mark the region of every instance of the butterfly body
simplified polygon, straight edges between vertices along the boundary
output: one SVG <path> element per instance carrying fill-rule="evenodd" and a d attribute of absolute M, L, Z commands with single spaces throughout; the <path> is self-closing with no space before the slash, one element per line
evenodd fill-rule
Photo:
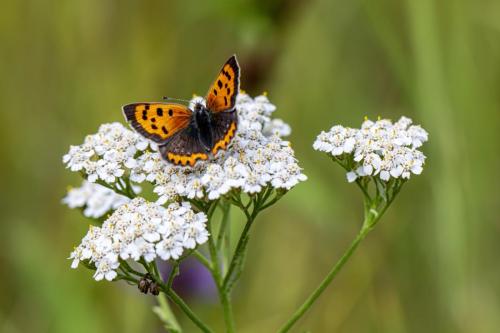
<path fill-rule="evenodd" d="M 214 140 L 212 130 L 212 116 L 209 110 L 201 104 L 196 104 L 194 108 L 193 116 L 192 121 L 193 130 L 194 134 L 198 136 L 199 140 L 204 147 L 206 152 L 210 152 L 214 144 Z"/>
<path fill-rule="evenodd" d="M 158 144 L 159 151 L 163 159 L 172 163 L 184 166 L 188 164 L 192 166 L 199 160 L 206 160 L 216 155 L 218 151 L 227 149 L 236 132 L 238 120 L 235 107 L 236 97 L 239 91 L 239 67 L 236 59 L 233 55 L 225 64 L 210 89 L 206 97 L 206 106 L 201 103 L 196 103 L 191 111 L 186 105 L 171 103 L 134 103 L 123 106 L 125 118 L 138 133 Z"/>

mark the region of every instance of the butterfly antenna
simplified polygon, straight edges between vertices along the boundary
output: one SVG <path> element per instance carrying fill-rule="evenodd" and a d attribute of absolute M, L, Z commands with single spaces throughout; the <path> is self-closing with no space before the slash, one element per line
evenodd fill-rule
<path fill-rule="evenodd" d="M 188 103 L 189 105 L 190 101 L 182 99 L 173 98 L 165 96 L 164 95 L 163 100 L 168 101 L 178 101 L 186 103 Z"/>

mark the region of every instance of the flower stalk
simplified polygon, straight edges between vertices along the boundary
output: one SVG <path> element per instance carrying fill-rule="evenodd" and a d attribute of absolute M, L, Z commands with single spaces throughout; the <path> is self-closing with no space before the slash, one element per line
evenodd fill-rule
<path fill-rule="evenodd" d="M 346 128 L 338 125 L 334 126 L 327 132 L 321 132 L 314 143 L 314 149 L 327 153 L 330 158 L 347 172 L 346 176 L 349 182 L 355 182 L 363 194 L 364 220 L 358 233 L 352 242 L 318 286 L 277 332 L 282 333 L 288 332 L 295 324 L 312 306 L 334 279 L 349 260 L 360 244 L 380 220 L 396 197 L 404 183 L 413 175 L 421 174 L 425 159 L 425 155 L 417 149 L 429 138 L 427 132 L 419 126 L 412 125 L 409 118 L 402 117 L 399 121 L 393 124 L 390 120 L 379 120 L 375 122 L 365 119 L 360 129 Z"/>
<path fill-rule="evenodd" d="M 312 306 L 319 297 L 330 284 L 340 271 L 345 264 L 351 257 L 360 243 L 366 236 L 372 228 L 367 226 L 371 223 L 366 220 L 363 226 L 355 238 L 350 245 L 316 289 L 311 294 L 297 310 L 293 314 L 289 320 L 277 331 L 280 333 L 284 333 L 289 331 L 293 326 Z"/>
<path fill-rule="evenodd" d="M 373 208 L 365 209 L 365 217 L 361 229 L 351 243 L 329 272 L 318 286 L 295 312 L 291 317 L 278 331 L 280 333 L 288 332 L 297 321 L 308 311 L 323 292 L 328 287 L 351 257 L 360 244 L 374 227 L 380 219 L 390 203 L 389 201 L 382 211 L 378 212 Z M 366 206 L 367 207 L 371 207 L 369 202 Z"/>
<path fill-rule="evenodd" d="M 216 285 L 220 301 L 223 309 L 224 319 L 226 327 L 228 333 L 233 333 L 235 330 L 235 325 L 233 315 L 232 307 L 230 301 L 229 294 L 224 290 L 223 285 L 223 277 L 221 272 L 221 268 L 219 262 L 219 257 L 214 237 L 213 236 L 209 238 L 208 244 L 211 262 L 211 271 L 214 281 Z M 212 225 L 212 218 L 214 211 L 218 204 L 217 201 L 211 204 L 208 214 L 208 226 L 209 230 L 213 230 Z"/>
<path fill-rule="evenodd" d="M 207 214 L 207 228 L 211 231 L 211 235 L 208 240 L 208 244 L 209 260 L 201 252 L 197 251 L 193 252 L 195 256 L 210 272 L 216 285 L 219 298 L 222 308 L 227 332 L 232 333 L 236 331 L 231 300 L 231 292 L 234 285 L 240 276 L 242 271 L 251 227 L 260 212 L 277 202 L 285 192 L 276 192 L 274 197 L 271 198 L 273 191 L 272 187 L 266 187 L 263 191 L 257 194 L 249 196 L 249 201 L 245 205 L 241 197 L 241 193 L 233 193 L 230 201 L 224 202 L 215 201 L 208 204 L 197 202 L 193 203 L 194 206 L 199 207 Z M 229 214 L 231 205 L 238 207 L 244 214 L 246 218 L 246 223 L 240 235 L 235 249 L 231 258 L 229 258 L 229 236 L 227 228 L 229 227 Z M 215 227 L 212 222 L 214 213 L 218 207 L 222 212 L 222 218 L 219 226 L 217 235 L 214 234 Z"/>

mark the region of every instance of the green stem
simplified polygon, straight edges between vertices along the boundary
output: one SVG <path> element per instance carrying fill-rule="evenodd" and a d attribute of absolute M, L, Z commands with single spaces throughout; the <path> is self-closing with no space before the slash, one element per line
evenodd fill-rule
<path fill-rule="evenodd" d="M 126 189 L 129 194 L 130 195 L 134 197 L 136 196 L 135 191 L 134 193 L 133 187 L 130 181 L 130 179 L 131 178 L 127 177 L 125 178 L 126 188 Z"/>
<path fill-rule="evenodd" d="M 355 182 L 360 189 L 362 191 L 365 198 L 365 202 L 371 202 L 372 200 L 372 199 L 367 190 L 365 186 L 362 184 L 360 179 L 358 177 Z"/>
<path fill-rule="evenodd" d="M 244 248 L 246 244 L 246 239 L 253 223 L 258 213 L 258 209 L 254 209 L 251 215 L 245 212 L 248 219 L 238 241 L 234 254 L 227 272 L 224 279 L 223 285 L 224 289 L 226 289 L 237 265 L 240 258 L 244 253 Z"/>
<path fill-rule="evenodd" d="M 226 202 L 223 206 L 222 211 L 223 209 L 223 214 L 219 229 L 219 231 L 217 237 L 216 247 L 219 252 L 222 247 L 224 237 L 227 231 L 227 228 L 229 220 L 230 205 Z"/>
<path fill-rule="evenodd" d="M 212 333 L 213 331 L 200 320 L 197 316 L 183 300 L 171 289 L 167 290 L 165 285 L 161 282 L 160 287 L 167 295 L 191 320 L 202 332 L 207 333 Z"/>
<path fill-rule="evenodd" d="M 139 261 L 150 275 L 151 275 L 162 291 L 171 299 L 202 332 L 207 333 L 214 333 L 190 308 L 173 290 L 170 286 L 168 286 L 164 283 L 159 275 L 155 274 L 156 269 L 151 269 L 150 267 L 142 257 Z M 171 272 L 174 273 L 174 271 Z"/>
<path fill-rule="evenodd" d="M 402 183 L 397 183 L 393 188 L 393 193 L 384 205 L 379 210 L 377 207 L 380 200 L 372 201 L 366 190 L 366 187 L 362 184 L 358 182 L 359 187 L 362 189 L 365 196 L 364 204 L 365 210 L 365 216 L 363 224 L 359 232 L 355 238 L 339 260 L 338 260 L 330 271 L 320 284 L 306 300 L 296 311 L 288 321 L 279 329 L 278 333 L 283 333 L 288 332 L 291 328 L 310 308 L 313 304 L 334 279 L 345 264 L 350 258 L 360 243 L 375 226 L 391 204 L 399 191 L 401 189 Z"/>
<path fill-rule="evenodd" d="M 151 268 L 151 271 L 155 274 L 153 275 L 157 276 L 160 280 L 161 278 L 157 265 L 155 261 L 153 261 L 149 264 Z"/>
<path fill-rule="evenodd" d="M 217 288 L 220 301 L 223 308 L 224 318 L 227 332 L 231 333 L 235 332 L 235 326 L 233 317 L 232 308 L 229 298 L 229 293 L 223 288 L 223 284 L 220 267 L 218 260 L 217 251 L 213 235 L 209 237 L 208 243 L 211 261 L 211 265 L 212 269 L 211 272 Z M 207 226 L 212 233 L 212 227 L 211 223 L 213 211 L 209 212 Z"/>
<path fill-rule="evenodd" d="M 123 190 L 118 188 L 118 187 L 107 183 L 102 180 L 98 179 L 97 181 L 96 179 L 96 183 L 101 185 L 112 190 L 117 193 L 127 197 L 131 199 L 133 199 L 135 198 L 135 194 L 133 195 Z"/>
<path fill-rule="evenodd" d="M 124 280 L 130 282 L 134 284 L 137 284 L 138 282 L 138 280 L 134 278 L 129 275 L 126 275 L 118 273 L 116 280 Z"/>
<path fill-rule="evenodd" d="M 249 205 L 244 205 L 242 202 L 240 197 L 233 197 L 233 201 L 244 213 L 247 219 L 246 223 L 238 241 L 232 258 L 224 278 L 223 286 L 224 290 L 230 292 L 232 284 L 237 280 L 238 276 L 242 269 L 242 258 L 246 253 L 246 251 L 250 229 L 257 216 L 260 212 L 276 203 L 283 195 L 285 193 L 276 193 L 274 198 L 268 201 L 269 198 L 273 192 L 272 188 L 268 187 L 262 192 L 258 194 L 249 201 L 253 203 L 252 212 L 250 214 L 248 209 Z M 238 272 L 234 271 L 238 268 Z"/>
<path fill-rule="evenodd" d="M 193 254 L 202 265 L 206 267 L 209 271 L 212 271 L 212 266 L 210 262 L 208 260 L 202 253 L 197 250 L 196 249 L 193 253 Z"/>
<path fill-rule="evenodd" d="M 219 250 L 222 249 L 222 276 L 225 276 L 229 267 L 229 262 L 231 254 L 231 230 L 230 215 L 230 211 L 231 205 L 227 202 L 227 207 L 224 212 L 223 221 L 225 224 L 223 231 L 223 235 L 222 239 L 218 240 L 218 244 L 217 245 Z"/>
<path fill-rule="evenodd" d="M 171 272 L 170 272 L 166 286 L 168 290 L 171 290 L 172 288 L 173 282 L 175 278 L 178 273 L 179 269 L 179 264 L 177 261 L 172 267 Z"/>
<path fill-rule="evenodd" d="M 296 311 L 288 321 L 279 329 L 278 333 L 283 333 L 288 332 L 291 328 L 309 309 L 322 293 L 326 289 L 355 251 L 358 246 L 372 228 L 373 224 L 373 220 L 369 221 L 371 215 L 368 215 L 364 222 L 360 231 L 347 249 L 320 284 L 306 300 Z"/>
<path fill-rule="evenodd" d="M 265 204 L 260 207 L 260 211 L 262 211 L 273 205 L 280 199 L 281 199 L 282 195 L 278 194 L 276 194 L 276 196 L 271 200 L 267 203 Z"/>
<path fill-rule="evenodd" d="M 193 207 L 194 206 L 199 212 L 204 211 L 203 206 L 202 204 L 195 199 L 191 199 L 193 200 L 189 200 L 189 201 Z"/>
<path fill-rule="evenodd" d="M 139 272 L 135 270 L 130 266 L 126 260 L 121 260 L 120 258 L 120 263 L 121 267 L 124 267 L 128 272 L 140 277 L 141 277 L 145 274 L 143 272 Z"/>
<path fill-rule="evenodd" d="M 235 331 L 235 325 L 233 317 L 232 305 L 230 302 L 230 298 L 229 293 L 223 290 L 219 282 L 218 290 L 219 288 L 219 294 L 221 298 L 221 302 L 223 309 L 226 326 L 226 329 L 228 333 L 234 333 Z"/>

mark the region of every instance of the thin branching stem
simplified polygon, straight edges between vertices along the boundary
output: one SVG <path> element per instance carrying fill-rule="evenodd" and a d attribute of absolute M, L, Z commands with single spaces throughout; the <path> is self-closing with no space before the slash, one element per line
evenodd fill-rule
<path fill-rule="evenodd" d="M 211 272 L 214 280 L 216 284 L 220 301 L 223 308 L 224 318 L 227 332 L 231 333 L 235 332 L 235 326 L 233 316 L 232 308 L 229 297 L 229 293 L 225 292 L 223 285 L 223 280 L 221 274 L 221 269 L 219 264 L 217 251 L 215 242 L 213 237 L 209 237 L 208 243 L 211 261 Z M 208 219 L 207 225 L 210 231 L 213 230 L 211 222 L 214 210 L 217 205 L 217 202 L 214 202 L 209 208 L 207 213 Z"/>
<path fill-rule="evenodd" d="M 155 269 L 154 271 L 142 257 L 139 261 L 165 294 L 171 299 L 200 330 L 205 333 L 213 333 L 213 331 L 200 319 L 182 299 L 181 297 L 174 292 L 172 288 L 163 282 L 160 276 L 155 274 Z"/>
<path fill-rule="evenodd" d="M 401 188 L 402 183 L 398 183 L 392 186 L 393 193 L 379 210 L 377 207 L 379 200 L 378 195 L 375 203 L 365 195 L 364 205 L 365 207 L 365 215 L 363 223 L 359 232 L 346 250 L 319 285 L 293 314 L 290 318 L 278 331 L 278 333 L 287 333 L 293 326 L 312 306 L 319 297 L 335 278 L 342 268 L 351 257 L 361 242 L 374 227 L 386 211 Z M 359 186 L 364 188 L 365 193 L 367 185 L 360 182 Z"/>
<path fill-rule="evenodd" d="M 193 253 L 194 257 L 204 266 L 210 271 L 212 271 L 212 266 L 210 262 L 200 251 L 196 250 Z"/>
<path fill-rule="evenodd" d="M 120 260 L 120 267 L 125 267 L 125 268 L 128 272 L 133 274 L 137 276 L 142 276 L 145 274 L 143 273 L 133 269 L 128 263 L 126 260 Z"/>
<path fill-rule="evenodd" d="M 170 273 L 166 284 L 167 290 L 172 290 L 172 288 L 173 282 L 179 271 L 179 263 L 175 261 L 174 265 L 173 265 Z"/>
<path fill-rule="evenodd" d="M 251 227 L 254 221 L 256 216 L 258 213 L 255 208 L 251 215 L 246 211 L 247 220 L 239 239 L 228 269 L 226 275 L 224 279 L 223 285 L 224 289 L 227 289 L 230 279 L 231 279 L 239 259 L 243 254 L 243 247 L 247 244 L 246 240 Z"/>
<path fill-rule="evenodd" d="M 227 231 L 229 219 L 230 209 L 230 205 L 226 203 L 225 203 L 223 204 L 222 205 L 222 219 L 220 223 L 219 230 L 218 234 L 217 235 L 216 247 L 219 252 L 222 247 L 224 237 Z"/>
<path fill-rule="evenodd" d="M 160 286 L 161 290 L 165 292 L 170 299 L 181 309 L 202 332 L 207 333 L 213 333 L 213 331 L 198 317 L 184 301 L 180 296 L 171 289 L 167 290 L 165 284 L 161 283 Z"/>

